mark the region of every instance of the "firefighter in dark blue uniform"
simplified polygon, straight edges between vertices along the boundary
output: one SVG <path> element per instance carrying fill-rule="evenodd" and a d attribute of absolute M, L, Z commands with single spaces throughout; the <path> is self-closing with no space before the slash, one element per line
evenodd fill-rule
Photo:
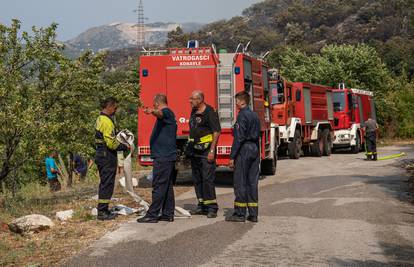
<path fill-rule="evenodd" d="M 115 179 L 117 168 L 117 151 L 127 151 L 130 149 L 126 145 L 119 143 L 116 139 L 116 134 L 115 125 L 112 117 L 114 116 L 117 109 L 117 99 L 110 97 L 101 102 L 101 107 L 102 109 L 100 114 L 97 119 L 95 126 L 95 135 L 96 151 L 95 162 L 98 168 L 100 179 L 98 198 L 98 214 L 97 219 L 102 220 L 109 220 L 113 219 L 117 216 L 108 210 L 110 200 L 114 191 Z"/>
<path fill-rule="evenodd" d="M 366 153 L 367 159 L 365 160 L 371 160 L 376 161 L 377 159 L 377 150 L 376 146 L 377 138 L 378 125 L 376 121 L 370 117 L 365 123 L 365 127 L 364 128 L 365 132 L 366 148 Z"/>
<path fill-rule="evenodd" d="M 254 222 L 258 222 L 258 190 L 259 170 L 260 158 L 259 149 L 260 127 L 260 121 L 257 114 L 249 108 L 250 100 L 250 96 L 247 92 L 243 91 L 235 95 L 237 106 L 239 110 L 236 123 L 234 127 L 234 138 L 231 151 L 229 167 L 234 168 L 234 191 L 235 195 L 234 212 L 231 216 L 226 218 L 226 221 L 239 222 L 244 222 L 246 218 L 246 211 L 248 208 L 248 215 L 247 220 Z"/>
<path fill-rule="evenodd" d="M 216 165 L 215 159 L 216 147 L 221 130 L 220 124 L 217 112 L 209 105 L 204 102 L 204 94 L 200 91 L 194 91 L 189 99 L 192 106 L 192 110 L 189 124 L 190 128 L 190 138 L 188 148 L 191 160 L 192 176 L 194 182 L 195 190 L 198 201 L 198 207 L 190 213 L 194 215 L 206 215 L 208 219 L 217 217 L 218 204 L 216 199 L 215 184 L 214 185 Z"/>
<path fill-rule="evenodd" d="M 174 221 L 174 212 L 175 204 L 173 186 L 173 182 L 176 177 L 175 163 L 177 156 L 176 140 L 177 126 L 175 116 L 172 110 L 167 107 L 167 97 L 162 94 L 157 94 L 154 99 L 154 109 L 147 108 L 143 111 L 147 114 L 151 114 L 157 118 L 151 136 L 150 141 L 151 157 L 153 161 L 152 202 L 147 213 L 143 218 L 139 218 L 136 222 L 143 223 L 156 223 L 159 221 L 165 221 L 170 222 Z"/>

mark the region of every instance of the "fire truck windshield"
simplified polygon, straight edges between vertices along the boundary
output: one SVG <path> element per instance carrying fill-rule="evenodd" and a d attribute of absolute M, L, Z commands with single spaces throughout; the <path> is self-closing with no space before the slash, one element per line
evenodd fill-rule
<path fill-rule="evenodd" d="M 333 100 L 334 112 L 343 111 L 345 110 L 345 93 L 343 92 L 334 92 L 333 96 Z"/>

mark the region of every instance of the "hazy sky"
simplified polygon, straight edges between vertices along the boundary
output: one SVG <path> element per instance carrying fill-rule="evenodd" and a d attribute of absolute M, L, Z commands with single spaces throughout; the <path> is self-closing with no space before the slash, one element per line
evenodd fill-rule
<path fill-rule="evenodd" d="M 12 18 L 17 18 L 22 22 L 24 30 L 29 30 L 32 25 L 41 26 L 46 26 L 53 22 L 59 23 L 58 32 L 58 39 L 65 40 L 72 38 L 90 27 L 97 26 L 114 22 L 135 22 L 137 15 L 133 11 L 137 6 L 138 0 L 0 0 L 0 23 L 9 25 Z M 147 22 L 155 22 L 159 21 L 166 22 L 211 22 L 220 19 L 227 19 L 239 14 L 253 3 L 259 2 L 262 0 L 153 0 L 144 0 L 145 15 L 148 19 Z"/>

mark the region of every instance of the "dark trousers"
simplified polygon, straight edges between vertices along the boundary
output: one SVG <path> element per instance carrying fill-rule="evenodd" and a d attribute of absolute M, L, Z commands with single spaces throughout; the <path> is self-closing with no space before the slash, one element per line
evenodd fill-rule
<path fill-rule="evenodd" d="M 207 211 L 211 211 L 215 212 L 218 210 L 218 206 L 216 198 L 215 185 L 214 183 L 216 166 L 215 162 L 208 162 L 207 157 L 208 151 L 202 154 L 193 156 L 191 159 L 192 177 L 194 182 L 195 190 L 198 201 L 198 206 Z"/>
<path fill-rule="evenodd" d="M 109 203 L 112 197 L 114 189 L 115 181 L 117 166 L 117 156 L 116 151 L 111 151 L 104 147 L 97 147 L 96 153 L 95 162 L 98 168 L 100 179 L 99 189 L 98 196 L 98 208 L 97 206 L 98 211 L 108 211 Z"/>
<path fill-rule="evenodd" d="M 57 176 L 56 178 L 50 179 L 48 180 L 50 188 L 50 191 L 53 192 L 60 191 L 61 189 L 61 184 L 58 179 Z"/>
<path fill-rule="evenodd" d="M 368 132 L 366 135 L 366 144 L 367 152 L 366 154 L 368 159 L 377 159 L 377 155 L 376 140 L 376 133 L 374 132 Z"/>
<path fill-rule="evenodd" d="M 250 143 L 243 144 L 237 157 L 235 160 L 234 181 L 234 189 L 235 195 L 234 210 L 235 214 L 242 216 L 246 216 L 246 209 L 248 209 L 250 216 L 258 216 L 258 189 L 259 171 L 260 157 L 257 144 Z"/>
<path fill-rule="evenodd" d="M 156 159 L 153 163 L 153 178 L 152 185 L 153 189 L 152 194 L 152 202 L 150 206 L 146 216 L 154 218 L 158 218 L 160 212 L 162 212 L 162 216 L 170 218 L 174 216 L 175 201 L 174 197 L 173 182 L 175 178 L 175 161 L 161 161 Z"/>

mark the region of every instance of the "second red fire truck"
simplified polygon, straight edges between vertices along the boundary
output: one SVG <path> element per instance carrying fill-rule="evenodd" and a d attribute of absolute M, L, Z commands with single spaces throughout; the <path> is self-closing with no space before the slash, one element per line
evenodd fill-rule
<path fill-rule="evenodd" d="M 319 157 L 323 155 L 329 156 L 331 153 L 333 134 L 333 123 L 334 119 L 332 101 L 332 90 L 330 87 L 301 82 L 289 82 L 274 73 L 271 83 L 272 96 L 273 114 L 273 122 L 278 125 L 279 131 L 280 145 L 278 149 L 281 156 L 288 156 L 292 159 L 298 159 L 301 154 L 315 156 Z"/>

